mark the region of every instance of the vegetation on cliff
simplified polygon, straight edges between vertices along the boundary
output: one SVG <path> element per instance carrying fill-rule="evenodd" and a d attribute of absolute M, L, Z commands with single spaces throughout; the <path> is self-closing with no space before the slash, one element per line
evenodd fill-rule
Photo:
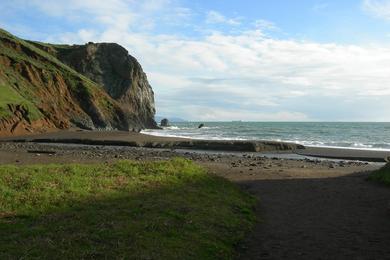
<path fill-rule="evenodd" d="M 58 59 L 59 50 L 71 50 L 73 46 L 59 45 L 53 45 L 22 40 L 1 29 L 0 32 L 0 135 L 6 135 L 30 132 L 45 131 L 52 128 L 63 129 L 75 126 L 88 129 L 100 128 L 126 130 L 135 130 L 155 126 L 154 117 L 154 104 L 153 93 L 145 76 L 140 80 L 132 77 L 130 72 L 127 79 L 138 84 L 139 88 L 132 88 L 131 83 L 121 88 L 131 88 L 132 99 L 119 100 L 114 98 L 100 82 L 95 82 L 91 76 L 98 71 L 92 71 L 86 76 L 82 74 Z M 129 56 L 127 52 L 122 52 L 111 54 L 120 60 Z M 84 57 L 78 57 L 81 62 L 94 64 L 91 60 Z M 136 69 L 136 74 L 144 75 L 140 64 Z M 108 75 L 114 80 L 118 75 Z M 118 46 L 115 44 L 104 44 L 108 46 Z M 119 86 L 109 85 L 114 88 Z M 121 77 L 116 80 L 122 81 Z M 142 103 L 137 104 L 141 99 Z"/>
<path fill-rule="evenodd" d="M 54 51 L 58 59 L 95 82 L 104 87 L 107 93 L 120 104 L 122 108 L 130 114 L 135 115 L 129 120 L 134 121 L 133 124 L 143 125 L 150 128 L 157 127 L 154 118 L 155 111 L 154 102 L 154 93 L 141 66 L 135 58 L 129 55 L 128 51 L 120 45 L 111 43 L 91 43 L 83 45 L 63 46 L 54 46 Z"/>
<path fill-rule="evenodd" d="M 32 258 L 49 259 L 82 259 L 91 258 L 130 259 L 229 259 L 234 256 L 236 245 L 252 225 L 254 219 L 252 209 L 254 203 L 253 199 L 226 180 L 206 173 L 203 168 L 185 159 L 174 159 L 169 161 L 151 162 L 141 162 L 121 161 L 110 164 L 72 165 L 0 166 L 0 259 L 28 259 Z"/>

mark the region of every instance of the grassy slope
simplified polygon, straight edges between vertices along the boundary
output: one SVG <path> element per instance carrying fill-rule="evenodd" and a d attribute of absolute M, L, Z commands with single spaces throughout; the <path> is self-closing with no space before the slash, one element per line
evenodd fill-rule
<path fill-rule="evenodd" d="M 31 64 L 35 67 L 43 70 L 47 72 L 44 80 L 48 81 L 52 80 L 52 75 L 56 73 L 62 75 L 73 92 L 85 93 L 90 97 L 96 94 L 99 98 L 108 102 L 113 102 L 99 85 L 74 70 L 61 62 L 53 56 L 41 49 L 46 46 L 50 45 L 36 42 L 32 43 L 21 39 L 1 29 L 0 30 L 0 56 L 8 57 L 16 63 L 23 63 Z M 4 73 L 5 77 L 0 79 L 1 90 L 7 93 L 16 93 L 19 99 L 6 95 L 0 95 L 0 119 L 11 115 L 7 108 L 10 97 L 18 104 L 22 103 L 27 104 L 33 119 L 38 119 L 44 117 L 35 106 L 42 101 L 35 94 L 35 88 L 38 86 L 34 86 L 24 78 L 13 70 L 0 64 L 0 68 Z M 4 42 L 11 42 L 22 47 L 21 52 L 4 44 Z M 111 111 L 111 108 L 102 107 L 103 110 Z M 38 48 L 40 43 L 43 47 Z"/>
<path fill-rule="evenodd" d="M 387 164 L 387 165 L 376 171 L 371 174 L 369 178 L 371 180 L 380 182 L 390 186 L 390 164 Z"/>
<path fill-rule="evenodd" d="M 29 90 L 30 86 L 25 86 L 27 85 L 24 80 L 20 75 L 16 75 L 13 71 L 6 67 L 0 64 L 0 69 L 6 76 L 6 78 L 0 78 L 0 118 L 6 118 L 12 115 L 10 110 L 8 108 L 8 104 L 23 105 L 29 111 L 30 119 L 33 120 L 37 119 L 42 118 L 42 114 L 39 111 L 31 101 L 31 94 Z M 23 42 L 7 32 L 0 29 L 0 55 L 16 58 L 16 60 L 21 60 L 21 54 L 19 54 L 13 49 L 8 47 L 3 44 L 3 39 L 9 40 L 19 44 Z M 20 89 L 16 92 L 16 87 Z"/>
<path fill-rule="evenodd" d="M 35 106 L 35 105 L 28 100 L 24 98 L 14 89 L 13 88 L 6 85 L 0 85 L 0 118 L 6 118 L 12 115 L 10 110 L 8 108 L 8 104 L 16 104 L 21 105 L 26 108 L 29 112 L 29 118 L 32 120 L 36 120 L 42 117 L 41 113 L 39 111 Z"/>
<path fill-rule="evenodd" d="M 225 180 L 208 174 L 200 167 L 185 159 L 177 159 L 169 161 L 140 163 L 125 161 L 110 164 L 85 165 L 13 166 L 0 166 L 0 259 L 17 258 L 41 258 L 52 259 L 57 258 L 78 259 L 82 258 L 169 259 L 228 259 L 233 257 L 235 246 L 252 225 L 254 219 L 252 211 L 254 200 L 240 191 L 232 184 Z"/>

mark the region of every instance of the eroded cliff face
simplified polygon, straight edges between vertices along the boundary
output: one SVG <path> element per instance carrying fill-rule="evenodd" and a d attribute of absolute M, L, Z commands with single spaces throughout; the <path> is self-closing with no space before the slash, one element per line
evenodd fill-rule
<path fill-rule="evenodd" d="M 44 132 L 54 128 L 55 127 L 49 120 L 45 119 L 41 119 L 31 120 L 28 109 L 22 105 L 18 105 L 10 104 L 8 106 L 11 113 L 11 116 L 4 118 L 0 121 L 0 136 L 18 135 L 22 135 L 28 133 L 36 131 L 40 132 Z"/>
<path fill-rule="evenodd" d="M 60 51 L 52 45 L 24 41 L 0 29 L 0 136 L 41 132 L 76 127 L 87 129 L 101 129 L 138 130 L 148 127 L 155 127 L 153 92 L 140 65 L 120 46 L 113 44 L 102 44 L 107 47 L 102 54 L 94 54 L 99 48 L 97 43 L 96 48 L 89 45 L 81 46 L 60 46 L 68 51 L 65 56 L 60 56 L 66 52 Z M 80 69 L 76 67 L 72 68 L 75 63 L 69 62 L 69 66 L 60 61 L 58 57 L 65 61 L 67 57 L 80 58 Z M 84 48 L 89 50 L 84 57 L 79 57 L 73 51 Z M 86 76 L 76 71 L 85 72 Z M 111 45 L 115 46 L 112 50 Z"/>
<path fill-rule="evenodd" d="M 103 87 L 109 95 L 119 103 L 131 125 L 139 126 L 142 128 L 153 128 L 157 127 L 154 117 L 155 113 L 154 96 L 153 91 L 141 66 L 137 60 L 129 54 L 127 50 L 119 45 L 114 43 L 89 43 L 85 45 L 74 45 L 70 47 L 56 47 L 56 54 L 58 59 Z"/>

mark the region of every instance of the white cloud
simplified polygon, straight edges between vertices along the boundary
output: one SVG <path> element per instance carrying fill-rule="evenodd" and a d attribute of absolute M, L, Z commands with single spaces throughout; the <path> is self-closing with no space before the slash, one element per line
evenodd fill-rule
<path fill-rule="evenodd" d="M 321 97 L 324 101 L 328 98 L 341 101 L 345 98 L 354 100 L 347 109 L 359 110 L 359 97 L 375 96 L 387 100 L 390 96 L 390 47 L 365 47 L 350 45 L 322 44 L 311 42 L 288 40 L 277 40 L 265 37 L 254 30 L 240 35 L 216 34 L 197 40 L 183 39 L 179 37 L 163 40 L 158 37 L 145 36 L 144 41 L 152 45 L 151 49 L 133 45 L 130 34 L 121 42 L 130 49 L 139 49 L 137 56 L 141 58 L 143 65 L 150 74 L 151 81 L 156 90 L 157 100 L 169 100 L 181 107 L 187 107 L 188 103 L 198 104 L 206 110 L 219 111 L 206 113 L 201 109 L 193 110 L 189 107 L 187 117 L 193 119 L 225 119 L 229 116 L 236 119 L 239 114 L 243 120 L 266 119 L 267 111 L 270 117 L 280 118 L 282 112 L 286 120 L 316 119 L 316 115 L 306 115 L 301 111 L 294 111 L 294 105 L 286 108 L 285 103 L 297 98 L 313 107 L 321 104 L 311 103 L 310 97 Z M 174 113 L 167 103 L 167 107 L 160 106 L 161 113 Z M 169 75 L 170 80 L 155 77 L 155 71 L 160 75 Z M 323 109 L 332 104 L 322 104 Z M 284 113 L 287 109 L 291 113 Z M 237 109 L 232 111 L 230 107 Z M 337 117 L 337 113 L 331 116 Z"/>
<path fill-rule="evenodd" d="M 185 111 L 194 111 L 198 114 L 197 121 L 230 121 L 234 120 L 257 121 L 307 121 L 308 119 L 307 115 L 303 114 L 304 113 L 281 111 L 283 112 L 269 113 L 265 113 L 254 111 L 243 110 L 237 109 L 212 109 L 205 107 L 201 106 L 185 105 L 184 107 Z M 191 118 L 192 114 L 188 113 L 187 118 Z"/>
<path fill-rule="evenodd" d="M 237 26 L 241 24 L 240 18 L 228 18 L 221 14 L 221 13 L 214 11 L 208 11 L 207 14 L 206 18 L 206 22 L 212 24 L 227 24 L 233 26 Z"/>
<path fill-rule="evenodd" d="M 273 31 L 275 30 L 279 30 L 279 28 L 273 22 L 263 19 L 259 19 L 254 22 L 255 29 L 256 28 L 260 30 L 269 30 Z"/>
<path fill-rule="evenodd" d="M 97 0 L 71 0 L 63 1 L 41 0 L 15 0 L 13 4 L 14 8 L 30 7 L 37 8 L 42 12 L 51 17 L 60 17 L 70 22 L 84 24 L 89 24 L 95 27 L 103 27 L 111 29 L 116 29 L 124 31 L 132 30 L 133 31 L 143 31 L 153 29 L 157 23 L 162 22 L 178 23 L 192 15 L 190 9 L 182 7 L 174 2 L 176 0 L 150 0 L 146 1 L 130 0 L 109 0 L 105 1 Z"/>
<path fill-rule="evenodd" d="M 363 1 L 362 5 L 364 10 L 373 15 L 379 18 L 387 20 L 390 20 L 390 1 L 388 0 L 363 0 Z"/>

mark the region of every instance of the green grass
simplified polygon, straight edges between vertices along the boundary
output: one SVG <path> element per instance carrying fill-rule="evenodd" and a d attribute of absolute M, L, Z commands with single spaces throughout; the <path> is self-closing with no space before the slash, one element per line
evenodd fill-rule
<path fill-rule="evenodd" d="M 0 100 L 0 119 L 2 118 L 6 118 L 10 116 L 12 116 L 12 114 L 8 106 L 10 104 L 23 106 L 28 112 L 28 116 L 30 120 L 36 120 L 42 117 L 42 115 L 36 107 L 35 105 L 34 105 L 29 101 L 24 98 L 15 90 L 11 87 L 4 85 L 0 85 L 0 91 L 1 95 Z"/>
<path fill-rule="evenodd" d="M 20 62 L 24 62 L 29 63 L 40 69 L 44 69 L 51 72 L 59 72 L 70 78 L 74 81 L 81 82 L 90 85 L 88 88 L 99 88 L 96 83 L 91 80 L 68 66 L 60 61 L 54 56 L 50 54 L 43 50 L 43 47 L 58 46 L 67 46 L 65 45 L 59 45 L 47 44 L 36 42 L 26 41 L 15 36 L 0 28 L 0 54 L 11 58 L 15 61 Z M 15 50 L 14 48 L 6 46 L 5 42 L 10 42 L 14 44 L 19 44 L 23 50 Z M 42 45 L 41 49 L 38 45 Z"/>
<path fill-rule="evenodd" d="M 378 170 L 373 172 L 369 177 L 369 179 L 375 181 L 380 182 L 382 183 L 390 186 L 390 163 L 387 164 L 387 165 Z"/>
<path fill-rule="evenodd" d="M 10 96 L 15 104 L 22 104 L 29 110 L 30 120 L 36 120 L 45 116 L 39 112 L 38 106 L 43 102 L 47 102 L 42 95 L 42 88 L 47 87 L 48 83 L 55 82 L 54 75 L 61 75 L 71 93 L 78 98 L 78 102 L 82 103 L 83 101 L 103 96 L 109 100 L 109 96 L 105 94 L 104 88 L 71 68 L 57 59 L 55 55 L 57 49 L 64 50 L 73 46 L 61 45 L 54 45 L 37 42 L 26 41 L 15 36 L 9 33 L 4 30 L 0 29 L 0 56 L 6 57 L 14 65 L 8 66 L 0 64 L 0 92 L 7 87 L 7 92 L 12 92 Z M 40 73 L 39 77 L 42 81 L 32 82 L 27 78 L 22 76 L 20 72 L 16 68 L 18 64 L 23 64 L 29 67 L 32 67 L 35 72 Z M 12 115 L 8 108 L 8 97 L 1 92 L 0 93 L 0 119 L 8 117 Z M 112 107 L 101 107 L 101 111 L 112 113 Z M 65 104 L 57 103 L 56 106 L 61 110 Z M 45 49 L 51 50 L 51 53 L 45 51 Z M 112 99 L 111 103 L 116 103 Z"/>
<path fill-rule="evenodd" d="M 127 259 L 230 259 L 234 257 L 236 246 L 253 224 L 254 216 L 252 210 L 255 201 L 228 181 L 218 177 L 207 174 L 203 168 L 185 159 L 174 159 L 169 161 L 151 162 L 142 162 L 122 161 L 111 164 L 77 165 L 18 166 L 0 166 L 0 259 L 82 259 L 86 258 Z"/>

